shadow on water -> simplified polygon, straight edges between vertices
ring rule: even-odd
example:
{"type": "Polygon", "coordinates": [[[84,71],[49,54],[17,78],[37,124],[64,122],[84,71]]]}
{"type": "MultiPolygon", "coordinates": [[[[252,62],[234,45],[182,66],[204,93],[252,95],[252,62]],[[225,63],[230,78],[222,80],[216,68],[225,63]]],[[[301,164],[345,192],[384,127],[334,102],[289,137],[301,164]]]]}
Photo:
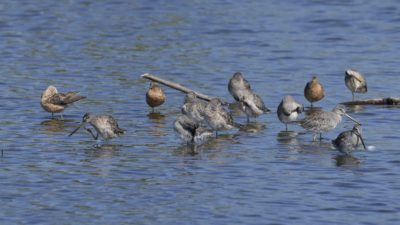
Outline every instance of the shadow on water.
{"type": "Polygon", "coordinates": [[[361,160],[351,155],[336,155],[336,156],[332,158],[336,161],[336,166],[341,167],[357,167],[361,164],[361,160]]]}

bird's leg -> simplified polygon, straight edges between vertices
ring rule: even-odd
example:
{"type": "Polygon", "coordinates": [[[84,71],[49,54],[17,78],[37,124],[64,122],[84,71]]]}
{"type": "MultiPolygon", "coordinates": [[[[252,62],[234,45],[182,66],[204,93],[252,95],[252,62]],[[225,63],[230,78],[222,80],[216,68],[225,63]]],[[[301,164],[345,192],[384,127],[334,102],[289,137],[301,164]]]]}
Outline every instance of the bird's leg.
{"type": "Polygon", "coordinates": [[[197,151],[197,145],[193,145],[191,149],[193,154],[195,154],[197,151]]]}
{"type": "Polygon", "coordinates": [[[286,129],[286,133],[288,130],[287,123],[286,125],[285,123],[286,129]]]}
{"type": "Polygon", "coordinates": [[[319,139],[321,143],[322,137],[322,133],[320,133],[320,138],[319,139]]]}
{"type": "Polygon", "coordinates": [[[150,112],[154,113],[154,107],[152,107],[152,111],[150,112]]]}
{"type": "Polygon", "coordinates": [[[316,142],[317,134],[313,134],[313,142],[316,142]]]}
{"type": "Polygon", "coordinates": [[[94,135],[92,130],[90,128],[86,128],[87,131],[91,134],[94,139],[94,140],[98,140],[98,132],[96,132],[96,136],[94,135]]]}
{"type": "Polygon", "coordinates": [[[247,117],[247,123],[250,123],[250,118],[248,114],[247,117]]]}
{"type": "Polygon", "coordinates": [[[352,92],[352,101],[354,101],[355,97],[354,92],[352,92]]]}
{"type": "Polygon", "coordinates": [[[311,101],[311,107],[309,108],[313,108],[313,103],[311,101]]]}
{"type": "Polygon", "coordinates": [[[218,131],[216,129],[216,136],[214,137],[218,138],[218,131]]]}
{"type": "Polygon", "coordinates": [[[52,119],[54,119],[54,113],[52,111],[52,119]]]}
{"type": "Polygon", "coordinates": [[[62,121],[63,119],[63,114],[61,112],[61,116],[60,117],[62,121]]]}

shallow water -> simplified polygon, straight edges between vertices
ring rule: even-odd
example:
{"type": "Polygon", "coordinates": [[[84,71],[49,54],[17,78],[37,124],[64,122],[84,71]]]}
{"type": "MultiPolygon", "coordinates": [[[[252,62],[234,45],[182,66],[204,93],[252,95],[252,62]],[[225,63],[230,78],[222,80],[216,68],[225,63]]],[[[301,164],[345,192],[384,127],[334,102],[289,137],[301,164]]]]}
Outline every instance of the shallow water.
{"type": "MultiPolygon", "coordinates": [[[[344,87],[344,69],[354,68],[364,73],[367,79],[369,92],[357,98],[396,96],[400,85],[398,63],[400,18],[396,1],[367,2],[363,1],[250,1],[245,3],[237,1],[113,1],[109,3],[71,0],[62,2],[44,0],[39,2],[5,1],[0,2],[0,71],[0,87],[2,91],[0,142],[3,152],[0,162],[0,224],[80,224],[89,222],[100,224],[144,223],[227,224],[339,224],[399,224],[400,179],[399,122],[399,108],[367,106],[350,109],[350,114],[362,122],[365,141],[370,150],[357,152],[351,157],[339,156],[329,143],[342,130],[351,129],[352,125],[347,119],[334,130],[328,133],[321,144],[312,142],[312,135],[293,125],[289,127],[292,132],[286,133],[275,112],[282,97],[290,93],[301,103],[308,105],[302,94],[306,82],[316,73],[326,90],[326,98],[315,104],[330,111],[338,102],[351,100],[351,93],[344,87]],[[143,98],[149,83],[139,75],[149,72],[185,85],[200,92],[232,101],[226,87],[229,76],[241,70],[272,112],[259,118],[246,129],[224,132],[220,137],[197,147],[197,154],[193,154],[173,133],[172,122],[180,112],[183,94],[165,87],[167,102],[157,109],[158,114],[151,114],[143,98]],[[85,112],[112,114],[127,131],[125,135],[98,149],[92,147],[95,143],[86,132],[81,131],[71,137],[66,137],[78,124],[85,112]],[[42,91],[50,84],[56,85],[60,91],[78,90],[88,98],[67,109],[62,120],[54,120],[40,107],[39,100],[42,91]]],[[[245,123],[245,116],[234,116],[238,122],[245,123]]]]}

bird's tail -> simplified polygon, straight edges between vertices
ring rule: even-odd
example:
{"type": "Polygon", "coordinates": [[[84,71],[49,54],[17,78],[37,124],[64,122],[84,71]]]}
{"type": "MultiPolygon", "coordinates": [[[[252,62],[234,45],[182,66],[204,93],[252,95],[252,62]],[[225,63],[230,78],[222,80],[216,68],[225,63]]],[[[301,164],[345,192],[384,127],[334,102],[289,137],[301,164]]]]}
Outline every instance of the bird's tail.
{"type": "Polygon", "coordinates": [[[271,110],[265,106],[264,105],[263,109],[262,109],[264,113],[270,112],[271,110]]]}
{"type": "Polygon", "coordinates": [[[119,135],[124,134],[126,131],[127,130],[117,127],[115,132],[119,135]]]}
{"type": "Polygon", "coordinates": [[[70,104],[72,103],[86,98],[86,96],[82,96],[80,95],[76,92],[68,92],[68,94],[67,92],[64,100],[62,100],[66,103],[64,104],[70,104]]]}
{"type": "Polygon", "coordinates": [[[243,128],[246,126],[244,124],[240,124],[240,123],[233,122],[232,125],[233,126],[236,128],[241,129],[239,128],[243,128]]]}

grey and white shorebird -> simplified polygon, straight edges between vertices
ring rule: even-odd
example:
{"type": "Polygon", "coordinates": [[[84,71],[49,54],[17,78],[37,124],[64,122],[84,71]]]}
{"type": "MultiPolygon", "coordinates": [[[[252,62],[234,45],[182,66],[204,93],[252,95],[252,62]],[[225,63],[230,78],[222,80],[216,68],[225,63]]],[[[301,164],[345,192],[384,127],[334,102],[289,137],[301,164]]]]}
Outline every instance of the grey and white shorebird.
{"type": "MultiPolygon", "coordinates": [[[[51,85],[46,88],[46,90],[42,93],[41,98],[41,102],[40,102],[43,109],[48,112],[52,113],[52,117],[54,118],[54,113],[58,113],[62,113],[65,109],[67,107],[73,103],[82,99],[87,98],[84,96],[82,96],[78,94],[80,92],[73,92],[59,93],[56,87],[51,85]]],[[[62,118],[62,114],[61,114],[61,118],[62,118]]]]}
{"type": "Polygon", "coordinates": [[[362,130],[361,125],[357,124],[355,124],[352,130],[345,131],[339,134],[335,140],[332,140],[332,143],[334,146],[336,148],[342,153],[349,155],[352,151],[357,150],[359,146],[363,145],[364,150],[366,150],[366,147],[364,141],[362,137],[362,130]]]}
{"type": "Polygon", "coordinates": [[[218,135],[218,131],[232,129],[238,126],[238,125],[234,123],[232,116],[228,111],[224,108],[221,100],[217,98],[213,98],[206,106],[204,116],[206,122],[216,133],[216,138],[218,135]]]}
{"type": "Polygon", "coordinates": [[[213,132],[206,129],[202,127],[200,127],[199,123],[194,120],[191,118],[185,115],[181,115],[175,120],[173,124],[174,130],[179,136],[182,140],[183,140],[188,144],[195,144],[200,143],[211,137],[213,134],[213,132]]]}
{"type": "Polygon", "coordinates": [[[265,113],[270,111],[265,105],[262,99],[251,88],[249,83],[243,76],[240,72],[236,72],[229,81],[228,86],[228,90],[235,100],[241,104],[242,111],[247,115],[247,120],[249,123],[250,117],[257,117],[265,113]]]}
{"type": "Polygon", "coordinates": [[[303,119],[300,123],[303,128],[314,133],[313,140],[314,142],[316,139],[318,133],[320,136],[320,141],[322,138],[322,133],[325,133],[333,129],[341,122],[342,118],[343,115],[347,117],[357,124],[361,125],[360,124],[360,123],[346,113],[345,106],[340,104],[339,104],[331,111],[318,111],[310,115],[303,119]]]}
{"type": "Polygon", "coordinates": [[[366,81],[364,77],[361,73],[351,69],[349,69],[345,71],[345,84],[348,89],[352,92],[352,100],[354,101],[355,96],[354,93],[366,93],[367,91],[367,85],[366,81]]]}
{"type": "Polygon", "coordinates": [[[243,77],[242,73],[238,72],[236,72],[231,78],[229,81],[228,86],[228,90],[235,100],[239,102],[243,97],[245,95],[247,95],[248,90],[252,89],[248,81],[243,77]]]}
{"type": "Polygon", "coordinates": [[[278,117],[281,122],[285,124],[286,128],[286,132],[288,130],[287,125],[289,123],[297,121],[298,115],[302,113],[304,110],[304,108],[302,104],[296,102],[292,96],[288,95],[286,97],[285,95],[278,107],[277,112],[278,117]]]}
{"type": "Polygon", "coordinates": [[[71,132],[69,136],[71,136],[76,132],[83,126],[89,123],[96,131],[96,136],[90,128],[86,128],[86,129],[92,136],[97,141],[100,135],[102,139],[106,141],[124,134],[125,130],[119,127],[116,119],[109,115],[93,115],[89,113],[87,113],[83,116],[82,123],[72,132],[71,132]]]}
{"type": "Polygon", "coordinates": [[[204,115],[206,106],[206,102],[198,98],[194,92],[189,92],[185,97],[183,106],[182,106],[181,110],[182,114],[183,114],[194,120],[197,123],[202,123],[204,120],[204,115]]]}

